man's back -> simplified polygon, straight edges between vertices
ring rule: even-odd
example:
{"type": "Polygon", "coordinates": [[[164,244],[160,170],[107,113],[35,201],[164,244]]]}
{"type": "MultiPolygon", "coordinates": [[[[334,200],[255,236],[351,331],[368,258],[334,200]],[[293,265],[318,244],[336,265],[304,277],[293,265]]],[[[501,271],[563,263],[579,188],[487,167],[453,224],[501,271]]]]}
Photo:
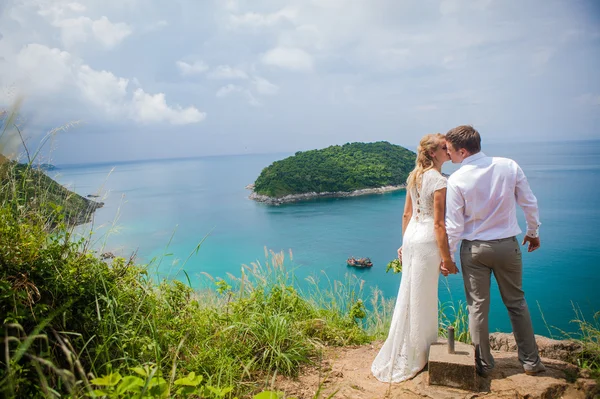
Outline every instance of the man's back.
{"type": "Polygon", "coordinates": [[[451,175],[448,181],[448,200],[447,207],[450,218],[447,218],[449,233],[452,237],[453,227],[459,227],[461,236],[454,235],[452,241],[463,239],[472,240],[493,240],[516,236],[522,232],[519,227],[516,212],[517,203],[523,208],[527,216],[528,226],[534,226],[535,230],[539,224],[537,212],[537,201],[530,189],[525,176],[517,163],[510,159],[498,157],[488,157],[480,152],[465,159],[460,169],[451,175]],[[458,220],[452,216],[458,213],[462,214],[458,220]]]}

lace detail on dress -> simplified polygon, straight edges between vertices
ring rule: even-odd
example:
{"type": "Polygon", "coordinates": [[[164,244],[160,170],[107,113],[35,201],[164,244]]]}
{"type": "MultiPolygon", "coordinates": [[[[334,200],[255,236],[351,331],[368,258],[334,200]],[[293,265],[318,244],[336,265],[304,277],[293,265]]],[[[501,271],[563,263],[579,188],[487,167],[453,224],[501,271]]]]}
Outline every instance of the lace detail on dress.
{"type": "Polygon", "coordinates": [[[413,204],[413,216],[418,222],[420,219],[425,220],[429,218],[433,218],[434,196],[433,197],[434,192],[447,186],[447,179],[434,169],[430,169],[421,176],[422,179],[421,188],[412,187],[410,191],[413,204]]]}
{"type": "Polygon", "coordinates": [[[441,261],[433,229],[433,193],[441,188],[446,187],[446,180],[437,170],[429,170],[422,175],[421,190],[412,189],[407,195],[411,195],[413,206],[413,216],[407,227],[403,240],[403,248],[401,281],[388,337],[373,363],[371,369],[374,376],[379,380],[385,382],[400,382],[413,377],[426,365],[430,345],[437,340],[438,324],[438,286],[439,266],[441,261]]]}

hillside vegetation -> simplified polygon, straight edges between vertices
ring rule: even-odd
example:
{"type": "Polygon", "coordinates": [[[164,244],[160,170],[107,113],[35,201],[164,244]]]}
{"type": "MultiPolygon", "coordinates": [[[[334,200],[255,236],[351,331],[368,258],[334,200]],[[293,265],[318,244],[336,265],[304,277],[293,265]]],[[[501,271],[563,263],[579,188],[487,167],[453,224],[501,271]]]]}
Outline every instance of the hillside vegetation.
{"type": "Polygon", "coordinates": [[[383,141],[371,143],[348,143],[341,146],[331,146],[323,149],[298,152],[293,156],[275,162],[263,170],[255,182],[254,191],[259,194],[274,197],[280,197],[291,194],[334,192],[348,192],[362,189],[404,184],[415,163],[416,154],[406,148],[383,141]]]}
{"type": "Polygon", "coordinates": [[[25,207],[32,213],[34,212],[44,217],[49,225],[54,225],[60,221],[64,221],[68,225],[76,225],[88,222],[96,209],[102,207],[103,203],[89,200],[67,189],[49,177],[39,169],[34,169],[29,165],[10,161],[0,154],[0,203],[11,203],[17,206],[25,207]],[[39,200],[43,194],[44,201],[39,200]]]}

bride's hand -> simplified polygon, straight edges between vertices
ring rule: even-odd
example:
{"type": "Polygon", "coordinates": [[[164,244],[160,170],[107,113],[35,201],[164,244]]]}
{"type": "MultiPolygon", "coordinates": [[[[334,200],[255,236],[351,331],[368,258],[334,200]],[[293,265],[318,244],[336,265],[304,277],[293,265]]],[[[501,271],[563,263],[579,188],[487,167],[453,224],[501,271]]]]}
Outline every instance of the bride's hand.
{"type": "Polygon", "coordinates": [[[440,271],[443,276],[447,277],[449,273],[449,271],[445,266],[444,262],[442,260],[440,263],[440,271]]]}
{"type": "Polygon", "coordinates": [[[397,253],[398,255],[398,259],[400,259],[401,261],[402,257],[402,245],[399,249],[398,247],[397,253]]]}
{"type": "Polygon", "coordinates": [[[460,272],[459,271],[455,263],[455,262],[450,259],[451,260],[443,261],[442,259],[442,263],[441,268],[442,268],[448,272],[446,273],[453,274],[457,274],[460,272]]]}

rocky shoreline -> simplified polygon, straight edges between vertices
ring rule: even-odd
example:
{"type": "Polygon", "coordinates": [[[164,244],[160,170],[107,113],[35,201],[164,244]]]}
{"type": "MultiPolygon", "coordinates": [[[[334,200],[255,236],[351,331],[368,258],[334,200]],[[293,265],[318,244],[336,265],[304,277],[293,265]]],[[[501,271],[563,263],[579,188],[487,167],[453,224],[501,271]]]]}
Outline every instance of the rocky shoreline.
{"type": "MultiPolygon", "coordinates": [[[[338,198],[353,197],[372,194],[381,194],[395,191],[405,189],[406,185],[400,185],[396,186],[386,186],[382,187],[357,190],[350,192],[313,192],[298,194],[292,194],[281,197],[271,197],[252,192],[248,198],[252,200],[270,205],[278,205],[303,201],[319,198],[338,198]]],[[[252,190],[254,189],[254,185],[250,184],[245,188],[252,190]]]]}

